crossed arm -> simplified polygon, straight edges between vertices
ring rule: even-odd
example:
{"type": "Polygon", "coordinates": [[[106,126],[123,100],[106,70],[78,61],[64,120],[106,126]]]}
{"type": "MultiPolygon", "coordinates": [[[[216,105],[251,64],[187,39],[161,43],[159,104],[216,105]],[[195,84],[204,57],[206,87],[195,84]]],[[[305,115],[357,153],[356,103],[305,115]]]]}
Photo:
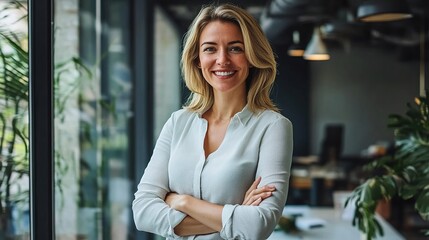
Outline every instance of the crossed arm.
{"type": "MultiPolygon", "coordinates": [[[[165,202],[172,208],[187,214],[183,221],[174,228],[175,233],[180,236],[198,235],[220,232],[222,228],[222,214],[223,206],[198,199],[189,195],[182,195],[174,193],[169,193],[166,197],[165,202]]],[[[265,199],[271,196],[273,191],[275,191],[275,187],[268,185],[258,188],[258,184],[261,182],[261,177],[258,177],[253,183],[246,193],[242,205],[257,206],[265,199]]]]}
{"type": "Polygon", "coordinates": [[[248,190],[244,195],[244,201],[240,204],[231,204],[219,205],[197,199],[190,196],[171,193],[168,174],[158,174],[168,168],[170,161],[172,132],[174,119],[167,122],[167,126],[163,129],[155,147],[153,155],[138,186],[132,206],[134,220],[138,230],[151,232],[173,238],[178,236],[199,235],[219,232],[222,238],[264,239],[268,237],[280,215],[282,207],[286,201],[288,185],[288,181],[292,151],[292,125],[285,119],[279,118],[265,130],[258,152],[258,165],[256,171],[256,176],[260,176],[264,179],[259,179],[248,190]],[[275,190],[267,191],[257,185],[260,183],[275,185],[275,190]],[[262,192],[269,195],[264,197],[262,192]]]}

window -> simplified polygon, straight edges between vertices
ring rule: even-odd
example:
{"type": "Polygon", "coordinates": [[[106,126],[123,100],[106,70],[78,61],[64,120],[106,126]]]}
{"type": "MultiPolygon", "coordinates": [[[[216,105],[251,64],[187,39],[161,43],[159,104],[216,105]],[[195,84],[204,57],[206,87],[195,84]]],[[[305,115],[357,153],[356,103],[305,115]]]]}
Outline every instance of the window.
{"type": "Polygon", "coordinates": [[[55,189],[56,239],[67,239],[71,237],[79,239],[107,239],[124,240],[130,237],[131,214],[130,203],[132,199],[132,182],[130,178],[130,141],[129,134],[132,130],[130,126],[130,118],[133,114],[131,103],[133,85],[130,62],[130,21],[129,17],[130,5],[129,1],[114,0],[99,1],[55,0],[55,45],[54,52],[55,66],[54,70],[55,98],[55,189]]]}
{"type": "Polygon", "coordinates": [[[28,46],[27,1],[1,1],[0,4],[0,223],[0,239],[25,239],[29,237],[30,228],[29,223],[29,123],[29,91],[28,46]]]}
{"type": "Polygon", "coordinates": [[[180,91],[179,48],[180,40],[172,24],[161,10],[151,5],[146,5],[139,1],[111,0],[99,1],[55,0],[54,63],[54,87],[55,117],[54,121],[55,141],[55,239],[86,239],[90,240],[107,239],[112,240],[145,239],[151,235],[137,236],[131,214],[131,203],[137,186],[136,182],[140,177],[153,149],[153,142],[165,122],[172,112],[180,108],[180,91]],[[142,17],[144,13],[136,8],[143,8],[154,13],[156,21],[146,22],[137,19],[142,17]],[[141,148],[148,149],[141,155],[141,148]],[[146,40],[147,46],[140,48],[146,40]],[[147,47],[153,43],[153,48],[147,47]]]}

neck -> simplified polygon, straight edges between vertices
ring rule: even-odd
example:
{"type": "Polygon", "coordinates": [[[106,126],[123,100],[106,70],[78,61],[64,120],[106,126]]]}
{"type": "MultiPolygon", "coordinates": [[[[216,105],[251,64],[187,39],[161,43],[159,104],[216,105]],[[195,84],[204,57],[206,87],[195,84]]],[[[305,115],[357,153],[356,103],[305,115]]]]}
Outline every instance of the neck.
{"type": "Polygon", "coordinates": [[[246,104],[246,100],[243,98],[234,98],[230,99],[220,98],[215,98],[214,104],[213,105],[209,111],[210,117],[213,119],[223,121],[227,120],[229,121],[236,113],[241,111],[244,108],[246,104]]]}

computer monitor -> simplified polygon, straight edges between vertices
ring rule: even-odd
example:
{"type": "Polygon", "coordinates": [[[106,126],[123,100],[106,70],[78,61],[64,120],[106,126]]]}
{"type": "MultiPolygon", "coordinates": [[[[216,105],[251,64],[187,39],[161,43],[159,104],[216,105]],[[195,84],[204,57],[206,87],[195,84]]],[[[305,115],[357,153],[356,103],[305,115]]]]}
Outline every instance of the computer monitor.
{"type": "Polygon", "coordinates": [[[340,157],[342,153],[343,143],[343,137],[344,125],[342,124],[328,124],[325,126],[324,137],[322,141],[322,145],[320,157],[320,163],[323,164],[333,161],[337,161],[340,157]]]}

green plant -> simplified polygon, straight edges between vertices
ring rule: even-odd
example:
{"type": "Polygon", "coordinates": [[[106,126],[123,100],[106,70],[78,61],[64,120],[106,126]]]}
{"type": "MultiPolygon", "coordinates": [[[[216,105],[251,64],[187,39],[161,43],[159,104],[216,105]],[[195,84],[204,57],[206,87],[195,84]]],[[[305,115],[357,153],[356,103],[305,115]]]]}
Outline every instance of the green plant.
{"type": "MultiPolygon", "coordinates": [[[[0,105],[2,109],[0,116],[1,121],[0,144],[0,188],[6,191],[1,191],[0,199],[4,199],[7,203],[10,199],[10,192],[9,190],[12,179],[13,172],[18,173],[19,178],[28,173],[28,128],[27,124],[28,112],[27,110],[28,106],[28,56],[22,48],[17,44],[10,37],[0,34],[0,48],[7,43],[11,48],[7,54],[0,49],[0,79],[1,83],[0,88],[0,105]]],[[[0,201],[0,212],[2,209],[2,205],[5,201],[0,201]]]]}
{"type": "MultiPolygon", "coordinates": [[[[93,76],[90,69],[77,57],[73,57],[64,61],[56,63],[54,66],[54,75],[53,79],[54,83],[54,114],[56,135],[57,134],[62,136],[57,138],[54,152],[55,154],[55,186],[56,190],[59,194],[56,199],[56,206],[63,208],[64,206],[64,198],[67,194],[64,192],[64,188],[67,188],[70,183],[70,179],[64,179],[68,172],[75,170],[77,163],[73,161],[76,157],[70,149],[72,148],[65,148],[58,140],[60,138],[68,138],[70,139],[77,136],[73,136],[74,132],[65,131],[60,125],[67,125],[67,119],[74,118],[77,116],[70,116],[76,113],[77,102],[79,101],[81,89],[84,82],[92,80],[93,76]]],[[[75,171],[73,175],[77,176],[78,175],[75,171]]]]}
{"type": "Polygon", "coordinates": [[[383,235],[383,230],[375,217],[375,210],[379,201],[384,199],[388,200],[395,196],[399,197],[405,200],[409,199],[413,199],[415,203],[414,207],[424,220],[429,221],[429,99],[426,97],[419,97],[415,99],[415,104],[407,104],[408,109],[404,115],[393,114],[389,116],[388,127],[393,129],[395,138],[395,147],[393,153],[377,159],[365,166],[366,170],[381,170],[382,173],[374,177],[368,179],[354,190],[352,195],[347,200],[346,205],[354,203],[356,207],[353,224],[357,226],[361,232],[365,233],[367,240],[372,239],[378,235],[383,235]]]}
{"type": "MultiPolygon", "coordinates": [[[[29,57],[27,49],[28,35],[24,32],[17,32],[13,26],[16,23],[27,20],[27,8],[18,1],[11,0],[0,9],[0,21],[10,16],[10,11],[21,11],[22,16],[12,21],[4,21],[0,22],[0,240],[9,227],[12,216],[12,208],[18,205],[23,206],[23,209],[28,209],[29,193],[28,182],[20,180],[29,176],[29,118],[28,114],[29,100],[29,57]]],[[[79,92],[83,82],[93,77],[90,71],[78,58],[74,57],[54,65],[54,101],[55,119],[62,122],[66,117],[65,110],[67,101],[74,98],[70,96],[79,92]]],[[[64,156],[60,149],[55,149],[55,182],[56,189],[61,195],[63,192],[62,177],[70,168],[69,156],[64,156]]]]}
{"type": "MultiPolygon", "coordinates": [[[[11,31],[7,26],[1,24],[0,29],[0,224],[1,234],[7,237],[11,234],[8,230],[11,229],[12,210],[21,203],[28,206],[28,186],[21,181],[28,176],[29,169],[28,158],[29,153],[28,114],[28,54],[26,50],[26,41],[27,37],[24,33],[11,31]]],[[[12,1],[0,12],[16,9],[25,9],[23,5],[16,1],[12,1]]],[[[15,21],[26,20],[25,15],[15,21]]]]}

